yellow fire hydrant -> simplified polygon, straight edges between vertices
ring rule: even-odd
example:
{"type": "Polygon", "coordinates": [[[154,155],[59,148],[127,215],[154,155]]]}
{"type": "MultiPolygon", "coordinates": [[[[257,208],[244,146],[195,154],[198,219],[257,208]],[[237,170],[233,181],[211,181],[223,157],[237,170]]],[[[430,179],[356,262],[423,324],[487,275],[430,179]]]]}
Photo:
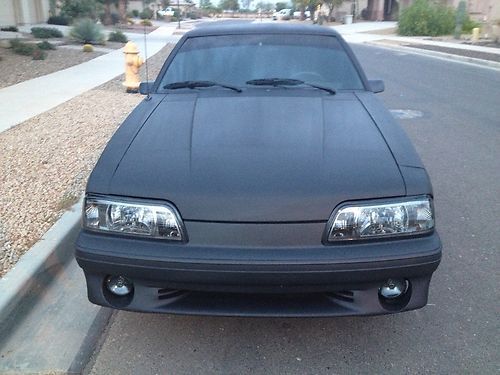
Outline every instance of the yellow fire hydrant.
{"type": "Polygon", "coordinates": [[[139,69],[144,62],[139,56],[139,51],[135,43],[130,41],[126,43],[123,52],[125,55],[125,82],[122,83],[126,88],[126,92],[137,92],[140,84],[139,69]]]}

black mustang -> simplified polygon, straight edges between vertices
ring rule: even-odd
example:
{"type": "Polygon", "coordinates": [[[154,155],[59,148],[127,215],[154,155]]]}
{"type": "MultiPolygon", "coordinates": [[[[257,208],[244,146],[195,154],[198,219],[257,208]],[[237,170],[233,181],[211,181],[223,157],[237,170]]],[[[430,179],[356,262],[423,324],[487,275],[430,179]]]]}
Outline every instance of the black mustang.
{"type": "Polygon", "coordinates": [[[368,81],[347,43],[333,30],[319,27],[252,24],[243,26],[218,26],[199,28],[187,33],[175,47],[155,81],[141,84],[141,92],[148,95],[123,123],[109,143],[89,178],[83,212],[83,226],[76,245],[76,259],[85,272],[90,302],[124,310],[189,314],[259,316],[327,316],[381,314],[410,310],[426,306],[430,280],[441,259],[441,244],[434,227],[432,189],[427,173],[407,136],[374,94],[385,89],[381,81],[368,81]]]}

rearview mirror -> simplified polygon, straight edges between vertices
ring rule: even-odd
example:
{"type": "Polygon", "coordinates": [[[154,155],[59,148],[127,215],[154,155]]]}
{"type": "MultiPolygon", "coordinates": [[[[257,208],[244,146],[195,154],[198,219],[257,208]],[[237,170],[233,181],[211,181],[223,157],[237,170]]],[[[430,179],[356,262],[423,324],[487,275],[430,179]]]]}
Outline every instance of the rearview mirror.
{"type": "Polygon", "coordinates": [[[152,91],[153,86],[154,82],[152,81],[147,81],[145,82],[141,82],[139,86],[139,93],[143,95],[147,95],[151,93],[152,91]]]}
{"type": "Polygon", "coordinates": [[[383,81],[381,80],[370,80],[368,81],[370,88],[370,90],[374,93],[380,93],[384,91],[385,90],[385,86],[383,81]]]}

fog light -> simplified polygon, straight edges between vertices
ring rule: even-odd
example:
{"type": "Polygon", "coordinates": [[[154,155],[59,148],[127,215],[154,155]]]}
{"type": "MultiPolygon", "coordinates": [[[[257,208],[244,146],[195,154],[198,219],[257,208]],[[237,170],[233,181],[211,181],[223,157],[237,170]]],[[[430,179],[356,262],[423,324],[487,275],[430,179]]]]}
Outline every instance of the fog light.
{"type": "Polygon", "coordinates": [[[408,288],[408,281],[403,279],[389,279],[380,287],[379,292],[380,296],[388,300],[392,300],[396,299],[405,294],[408,288]]]}
{"type": "Polygon", "coordinates": [[[120,296],[124,296],[130,294],[133,290],[133,283],[125,277],[121,276],[109,276],[106,280],[106,286],[109,291],[115,295],[120,296]]]}

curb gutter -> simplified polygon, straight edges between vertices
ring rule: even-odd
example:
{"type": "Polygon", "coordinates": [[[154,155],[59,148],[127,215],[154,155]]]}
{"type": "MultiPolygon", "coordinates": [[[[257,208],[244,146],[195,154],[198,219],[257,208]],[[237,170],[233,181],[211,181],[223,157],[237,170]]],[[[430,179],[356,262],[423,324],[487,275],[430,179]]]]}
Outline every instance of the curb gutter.
{"type": "Polygon", "coordinates": [[[102,334],[112,314],[112,310],[91,304],[87,298],[84,275],[74,259],[74,244],[79,231],[82,199],[60,218],[46,233],[40,241],[24,254],[14,268],[0,280],[0,374],[81,374],[91,357],[102,334]]]}
{"type": "Polygon", "coordinates": [[[82,198],[78,203],[71,207],[69,211],[65,212],[62,216],[44,235],[30,250],[23,255],[17,263],[0,281],[0,328],[7,319],[9,315],[22,301],[26,296],[36,290],[40,292],[43,287],[55,277],[55,276],[71,258],[74,253],[66,251],[63,245],[74,231],[78,228],[80,222],[82,198]]]}
{"type": "Polygon", "coordinates": [[[449,53],[416,48],[403,46],[380,42],[381,41],[370,41],[364,43],[371,45],[391,49],[402,52],[428,56],[448,60],[452,60],[463,63],[490,68],[493,69],[500,70],[500,63],[498,62],[486,60],[470,57],[457,55],[449,53]]]}

